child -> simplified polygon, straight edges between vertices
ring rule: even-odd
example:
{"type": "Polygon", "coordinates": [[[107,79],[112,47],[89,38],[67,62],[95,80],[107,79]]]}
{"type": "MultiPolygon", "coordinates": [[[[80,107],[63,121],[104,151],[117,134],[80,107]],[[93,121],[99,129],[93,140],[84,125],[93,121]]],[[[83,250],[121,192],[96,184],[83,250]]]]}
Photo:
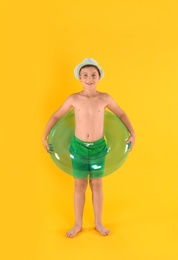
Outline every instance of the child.
{"type": "MultiPolygon", "coordinates": [[[[131,150],[135,142],[135,132],[126,114],[117,104],[109,94],[100,92],[95,89],[100,79],[103,79],[104,73],[102,69],[94,59],[86,58],[80,64],[75,67],[74,72],[75,77],[82,83],[83,91],[70,95],[54,114],[52,115],[47,124],[43,134],[42,141],[45,149],[49,152],[49,146],[47,138],[50,131],[59,119],[67,113],[72,108],[74,109],[75,119],[75,126],[74,137],[71,144],[70,150],[74,155],[78,152],[87,155],[96,151],[95,156],[106,150],[106,145],[104,137],[104,111],[106,107],[110,110],[117,116],[120,118],[127,128],[130,134],[127,143],[131,142],[131,150]]],[[[78,168],[73,162],[73,169],[75,181],[74,196],[75,223],[72,229],[68,231],[66,235],[71,238],[77,235],[77,233],[81,231],[82,227],[82,219],[85,200],[85,193],[88,183],[88,179],[85,173],[82,173],[82,164],[78,168]]],[[[92,193],[92,198],[95,220],[95,228],[102,236],[109,235],[110,231],[102,225],[102,206],[103,202],[102,181],[102,174],[105,154],[103,157],[102,166],[98,176],[98,170],[93,169],[90,176],[89,183],[92,193]]]]}

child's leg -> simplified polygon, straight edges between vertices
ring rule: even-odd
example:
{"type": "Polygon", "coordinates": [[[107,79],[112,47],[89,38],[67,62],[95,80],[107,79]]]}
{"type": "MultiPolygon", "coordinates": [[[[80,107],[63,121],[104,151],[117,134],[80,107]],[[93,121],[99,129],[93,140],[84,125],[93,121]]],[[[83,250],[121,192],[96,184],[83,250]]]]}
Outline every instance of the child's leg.
{"type": "Polygon", "coordinates": [[[100,232],[103,235],[109,235],[110,231],[103,226],[102,221],[102,214],[103,198],[102,181],[101,177],[96,179],[91,179],[90,181],[90,185],[92,192],[92,198],[94,211],[95,219],[95,224],[96,230],[100,232]]]}
{"type": "Polygon", "coordinates": [[[81,232],[82,226],[82,219],[84,206],[85,200],[85,192],[87,187],[88,181],[87,179],[75,179],[74,197],[74,201],[75,219],[75,224],[74,226],[71,230],[66,233],[67,237],[74,237],[80,230],[81,232]]]}

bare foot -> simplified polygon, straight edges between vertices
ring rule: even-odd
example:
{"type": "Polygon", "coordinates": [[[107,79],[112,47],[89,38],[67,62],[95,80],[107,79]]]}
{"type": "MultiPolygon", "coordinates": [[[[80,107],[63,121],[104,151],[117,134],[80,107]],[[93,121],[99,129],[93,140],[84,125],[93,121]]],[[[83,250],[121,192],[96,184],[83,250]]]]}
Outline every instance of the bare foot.
{"type": "Polygon", "coordinates": [[[74,225],[74,227],[66,233],[66,235],[68,238],[72,238],[76,236],[78,232],[79,233],[81,231],[82,227],[77,225],[74,225]]]}
{"type": "Polygon", "coordinates": [[[95,228],[101,235],[106,236],[110,234],[110,230],[109,230],[102,225],[97,225],[95,228]]]}

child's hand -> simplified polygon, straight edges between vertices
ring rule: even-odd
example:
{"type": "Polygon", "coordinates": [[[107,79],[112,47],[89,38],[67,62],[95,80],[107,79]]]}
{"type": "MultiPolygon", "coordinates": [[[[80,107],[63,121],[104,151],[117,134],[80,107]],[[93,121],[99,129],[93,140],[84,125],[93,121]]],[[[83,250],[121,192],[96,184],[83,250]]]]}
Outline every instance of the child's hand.
{"type": "Polygon", "coordinates": [[[135,143],[135,138],[137,138],[133,135],[129,135],[131,136],[127,139],[126,143],[127,142],[128,145],[130,143],[131,144],[129,150],[130,148],[130,152],[131,151],[135,143]]]}
{"type": "Polygon", "coordinates": [[[42,139],[43,145],[45,149],[48,153],[52,153],[53,152],[53,148],[51,144],[48,144],[48,140],[47,139],[43,139],[43,141],[42,139]]]}
{"type": "Polygon", "coordinates": [[[49,152],[49,148],[50,150],[49,145],[47,139],[43,139],[42,142],[44,147],[47,152],[49,152]]]}

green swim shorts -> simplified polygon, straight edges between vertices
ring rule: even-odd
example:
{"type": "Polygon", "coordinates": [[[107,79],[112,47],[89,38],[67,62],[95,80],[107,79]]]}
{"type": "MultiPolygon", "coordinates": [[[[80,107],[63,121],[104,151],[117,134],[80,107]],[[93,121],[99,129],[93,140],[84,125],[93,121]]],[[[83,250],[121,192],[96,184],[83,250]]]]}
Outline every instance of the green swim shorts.
{"type": "Polygon", "coordinates": [[[70,149],[70,156],[72,160],[72,162],[73,174],[74,178],[85,178],[90,179],[95,178],[99,178],[103,177],[104,171],[104,169],[105,157],[108,152],[108,150],[106,142],[104,138],[104,137],[94,142],[85,142],[81,140],[74,136],[71,142],[70,149]]]}

